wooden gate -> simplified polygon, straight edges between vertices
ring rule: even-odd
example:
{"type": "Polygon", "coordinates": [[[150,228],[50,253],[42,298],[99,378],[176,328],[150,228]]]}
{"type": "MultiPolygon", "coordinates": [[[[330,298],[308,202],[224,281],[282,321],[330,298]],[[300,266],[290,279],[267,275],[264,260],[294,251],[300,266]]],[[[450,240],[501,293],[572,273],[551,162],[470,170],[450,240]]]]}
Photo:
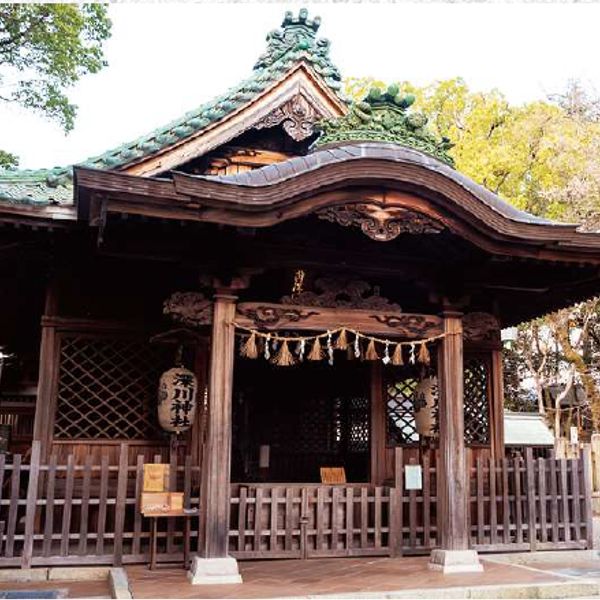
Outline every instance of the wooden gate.
{"type": "Polygon", "coordinates": [[[231,508],[230,553],[237,558],[306,558],[324,556],[345,556],[390,555],[390,525],[392,488],[371,486],[367,484],[349,484],[341,486],[316,485],[264,484],[251,485],[237,484],[232,487],[231,508]]]}

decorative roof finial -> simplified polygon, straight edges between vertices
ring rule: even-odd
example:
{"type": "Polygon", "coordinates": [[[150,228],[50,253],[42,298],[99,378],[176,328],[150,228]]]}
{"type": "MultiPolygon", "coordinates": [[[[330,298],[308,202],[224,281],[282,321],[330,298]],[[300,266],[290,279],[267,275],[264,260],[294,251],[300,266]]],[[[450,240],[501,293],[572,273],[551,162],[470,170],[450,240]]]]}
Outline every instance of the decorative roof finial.
{"type": "Polygon", "coordinates": [[[453,159],[446,153],[453,145],[448,138],[437,139],[426,127],[428,120],[423,113],[406,111],[415,101],[415,96],[411,94],[400,94],[398,85],[392,84],[384,91],[372,87],[363,101],[352,104],[348,113],[342,117],[323,121],[316,126],[322,132],[315,145],[320,146],[325,144],[352,141],[383,141],[413,148],[433,156],[453,166],[453,159]]]}
{"type": "Polygon", "coordinates": [[[310,63],[317,72],[324,77],[329,86],[336,90],[340,88],[341,75],[338,70],[331,62],[329,55],[330,41],[324,38],[317,39],[316,34],[322,21],[318,16],[310,20],[307,8],[302,8],[296,17],[291,11],[287,11],[282,22],[282,28],[271,31],[267,36],[267,49],[259,58],[253,70],[260,70],[281,65],[289,69],[289,65],[303,59],[310,63]]]}

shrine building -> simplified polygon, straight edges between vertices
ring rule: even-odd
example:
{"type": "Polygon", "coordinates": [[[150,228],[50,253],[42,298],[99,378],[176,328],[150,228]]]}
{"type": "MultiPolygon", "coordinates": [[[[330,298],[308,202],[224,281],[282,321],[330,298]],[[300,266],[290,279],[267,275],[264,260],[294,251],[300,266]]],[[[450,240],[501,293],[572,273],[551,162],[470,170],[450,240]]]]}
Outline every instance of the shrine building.
{"type": "Polygon", "coordinates": [[[590,456],[567,460],[507,456],[504,445],[501,330],[589,298],[600,292],[600,235],[524,213],[456,170],[449,140],[435,138],[413,98],[392,85],[353,103],[343,96],[341,74],[330,59],[330,42],[318,36],[320,20],[287,12],[280,28],[268,33],[265,50],[240,84],[162,128],[71,167],[0,172],[0,428],[0,566],[112,564],[180,561],[190,544],[190,578],[195,583],[239,581],[237,560],[431,554],[431,567],[449,572],[482,570],[478,552],[592,548],[590,456]],[[184,495],[180,516],[160,521],[154,535],[142,510],[145,464],[168,464],[166,488],[184,495]]]}

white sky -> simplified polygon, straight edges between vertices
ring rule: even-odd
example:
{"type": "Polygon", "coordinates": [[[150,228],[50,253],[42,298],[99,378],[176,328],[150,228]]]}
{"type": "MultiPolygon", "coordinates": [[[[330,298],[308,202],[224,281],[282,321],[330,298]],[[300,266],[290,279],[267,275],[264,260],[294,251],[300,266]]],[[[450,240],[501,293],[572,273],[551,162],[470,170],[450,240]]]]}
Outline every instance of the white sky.
{"type": "Polygon", "coordinates": [[[85,77],[69,95],[79,107],[75,130],[66,137],[55,124],[14,107],[0,106],[0,148],[20,155],[22,168],[48,167],[74,163],[127,141],[168,122],[223,91],[250,74],[254,62],[263,51],[265,34],[280,25],[285,10],[308,6],[310,15],[323,17],[319,34],[332,40],[331,56],[344,76],[373,76],[384,81],[409,80],[419,84],[462,75],[473,89],[486,90],[497,87],[516,103],[544,97],[547,93],[561,91],[569,78],[577,78],[600,91],[600,34],[600,4],[462,4],[356,3],[334,2],[205,4],[142,3],[110,5],[114,34],[105,47],[109,66],[98,74],[85,77]]]}

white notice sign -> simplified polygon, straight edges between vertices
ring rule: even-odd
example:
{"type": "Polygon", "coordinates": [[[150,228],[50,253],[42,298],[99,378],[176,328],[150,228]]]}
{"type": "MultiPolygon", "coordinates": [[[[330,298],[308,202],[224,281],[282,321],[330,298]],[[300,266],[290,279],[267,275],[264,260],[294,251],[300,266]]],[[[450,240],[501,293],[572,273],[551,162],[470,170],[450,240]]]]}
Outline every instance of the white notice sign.
{"type": "Polygon", "coordinates": [[[418,490],[422,489],[423,485],[422,480],[422,469],[421,465],[405,465],[405,489],[410,490],[418,490]]]}
{"type": "Polygon", "coordinates": [[[578,444],[578,428],[575,426],[571,426],[570,429],[570,440],[571,444],[578,444]]]}

